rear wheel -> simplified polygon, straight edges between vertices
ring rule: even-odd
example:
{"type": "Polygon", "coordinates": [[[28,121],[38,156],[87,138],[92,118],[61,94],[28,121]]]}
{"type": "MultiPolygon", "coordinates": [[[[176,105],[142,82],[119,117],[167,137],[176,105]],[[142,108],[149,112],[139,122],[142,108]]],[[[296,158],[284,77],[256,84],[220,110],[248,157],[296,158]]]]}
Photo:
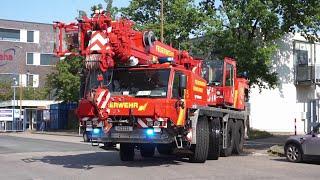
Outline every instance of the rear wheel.
{"type": "Polygon", "coordinates": [[[303,153],[300,147],[300,146],[297,145],[293,143],[288,145],[287,145],[285,149],[285,154],[288,161],[297,163],[302,161],[302,155],[303,153]]]}
{"type": "Polygon", "coordinates": [[[233,153],[238,154],[239,154],[243,151],[244,139],[244,133],[245,133],[243,121],[239,120],[238,120],[235,125],[235,137],[234,144],[233,153]]]}
{"type": "Polygon", "coordinates": [[[123,161],[133,161],[134,159],[134,154],[135,156],[134,149],[134,144],[126,143],[121,143],[120,146],[120,159],[123,161]]]}
{"type": "Polygon", "coordinates": [[[160,154],[164,155],[168,155],[172,154],[173,148],[172,144],[159,144],[157,145],[157,149],[159,153],[160,154]]]}
{"type": "Polygon", "coordinates": [[[210,131],[209,146],[208,155],[207,159],[210,160],[218,160],[218,159],[220,155],[220,122],[218,118],[216,118],[210,122],[210,131]]]}
{"type": "Polygon", "coordinates": [[[155,145],[153,144],[142,144],[140,147],[140,153],[142,157],[150,157],[154,156],[155,152],[155,145]]]}
{"type": "Polygon", "coordinates": [[[196,133],[196,145],[192,147],[193,152],[194,152],[189,159],[191,163],[192,162],[197,163],[201,163],[205,162],[208,156],[209,142],[209,126],[208,121],[206,117],[199,117],[197,124],[196,133]]]}
{"type": "Polygon", "coordinates": [[[228,119],[227,132],[227,138],[226,136],[227,140],[226,147],[225,149],[222,149],[221,154],[223,157],[227,157],[231,155],[232,153],[233,148],[234,144],[234,137],[235,131],[234,132],[235,127],[235,124],[233,120],[231,118],[229,121],[228,119]]]}

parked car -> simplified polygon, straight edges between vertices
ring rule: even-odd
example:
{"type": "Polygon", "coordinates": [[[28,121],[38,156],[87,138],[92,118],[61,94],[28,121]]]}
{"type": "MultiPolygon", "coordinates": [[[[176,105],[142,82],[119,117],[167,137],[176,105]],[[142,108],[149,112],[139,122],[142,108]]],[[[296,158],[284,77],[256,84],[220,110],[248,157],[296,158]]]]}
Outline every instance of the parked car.
{"type": "Polygon", "coordinates": [[[288,161],[293,162],[300,162],[307,159],[311,159],[320,158],[320,133],[319,131],[320,127],[320,123],[319,123],[313,127],[313,130],[305,135],[292,136],[288,138],[285,144],[284,149],[285,155],[288,161]]]}

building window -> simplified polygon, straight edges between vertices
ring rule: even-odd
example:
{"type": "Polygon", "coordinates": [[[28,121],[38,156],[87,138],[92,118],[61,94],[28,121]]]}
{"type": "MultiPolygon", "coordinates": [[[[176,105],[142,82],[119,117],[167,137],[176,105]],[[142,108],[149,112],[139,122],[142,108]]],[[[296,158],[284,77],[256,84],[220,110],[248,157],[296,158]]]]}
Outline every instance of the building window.
{"type": "Polygon", "coordinates": [[[296,41],[294,41],[294,60],[297,66],[298,65],[308,65],[310,63],[312,64],[311,60],[312,52],[311,54],[312,48],[312,44],[308,42],[296,41]]]}
{"type": "Polygon", "coordinates": [[[234,82],[233,78],[234,74],[233,76],[234,69],[232,65],[231,64],[227,64],[226,67],[226,79],[225,86],[232,86],[234,85],[233,81],[234,82]]]}
{"type": "Polygon", "coordinates": [[[27,65],[33,65],[34,64],[34,60],[33,53],[27,53],[27,65]]]}
{"type": "Polygon", "coordinates": [[[54,65],[58,62],[58,58],[56,57],[52,54],[41,54],[40,57],[40,65],[54,65]]]}
{"type": "Polygon", "coordinates": [[[306,50],[296,50],[296,55],[297,63],[300,65],[307,65],[308,63],[308,51],[306,50]]]}
{"type": "Polygon", "coordinates": [[[34,75],[32,74],[27,74],[27,86],[29,87],[33,87],[33,86],[34,82],[33,84],[34,80],[34,75]]]}
{"type": "Polygon", "coordinates": [[[27,31],[27,42],[34,42],[34,31],[27,31]]]}
{"type": "Polygon", "coordinates": [[[0,28],[0,40],[16,41],[20,41],[20,30],[10,29],[8,29],[0,28]]]}

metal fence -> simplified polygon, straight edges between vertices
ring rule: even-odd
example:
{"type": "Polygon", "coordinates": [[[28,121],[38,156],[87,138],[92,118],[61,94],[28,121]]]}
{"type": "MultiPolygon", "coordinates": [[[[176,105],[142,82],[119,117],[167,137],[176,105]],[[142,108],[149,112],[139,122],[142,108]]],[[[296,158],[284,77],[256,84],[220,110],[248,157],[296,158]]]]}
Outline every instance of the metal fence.
{"type": "Polygon", "coordinates": [[[50,109],[44,109],[26,108],[22,111],[23,113],[21,121],[18,115],[12,116],[12,109],[3,110],[3,116],[9,116],[0,118],[0,132],[20,131],[29,130],[45,131],[50,130],[57,130],[74,129],[78,129],[79,123],[75,114],[75,110],[78,104],[74,103],[60,103],[58,104],[54,104],[50,105],[50,109]]]}
{"type": "Polygon", "coordinates": [[[20,131],[24,131],[23,127],[23,123],[22,119],[21,121],[19,120],[15,120],[17,121],[0,121],[0,132],[5,132],[20,131]]]}

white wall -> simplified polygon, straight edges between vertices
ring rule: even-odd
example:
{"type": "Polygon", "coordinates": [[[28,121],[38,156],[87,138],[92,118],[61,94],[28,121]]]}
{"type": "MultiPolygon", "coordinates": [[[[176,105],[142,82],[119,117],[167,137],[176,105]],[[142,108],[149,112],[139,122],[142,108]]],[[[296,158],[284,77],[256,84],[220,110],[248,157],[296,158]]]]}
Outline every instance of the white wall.
{"type": "Polygon", "coordinates": [[[252,88],[250,93],[251,113],[250,124],[252,128],[274,132],[279,132],[294,133],[294,124],[295,118],[297,121],[297,129],[298,133],[304,133],[304,121],[301,120],[301,113],[305,111],[304,108],[304,103],[299,103],[297,100],[297,94],[296,87],[294,84],[294,71],[293,48],[293,39],[300,39],[301,37],[288,34],[282,39],[277,42],[279,46],[279,50],[275,54],[273,60],[273,70],[278,73],[279,84],[276,89],[262,89],[262,92],[260,93],[258,88],[252,88]]]}
{"type": "Polygon", "coordinates": [[[250,101],[251,105],[251,111],[250,124],[252,128],[274,132],[294,132],[294,120],[297,119],[297,130],[300,134],[304,132],[304,123],[301,119],[301,114],[304,110],[303,104],[295,102],[296,96],[295,85],[286,84],[282,86],[281,91],[279,88],[272,90],[263,90],[260,94],[258,89],[252,89],[250,101]]]}

